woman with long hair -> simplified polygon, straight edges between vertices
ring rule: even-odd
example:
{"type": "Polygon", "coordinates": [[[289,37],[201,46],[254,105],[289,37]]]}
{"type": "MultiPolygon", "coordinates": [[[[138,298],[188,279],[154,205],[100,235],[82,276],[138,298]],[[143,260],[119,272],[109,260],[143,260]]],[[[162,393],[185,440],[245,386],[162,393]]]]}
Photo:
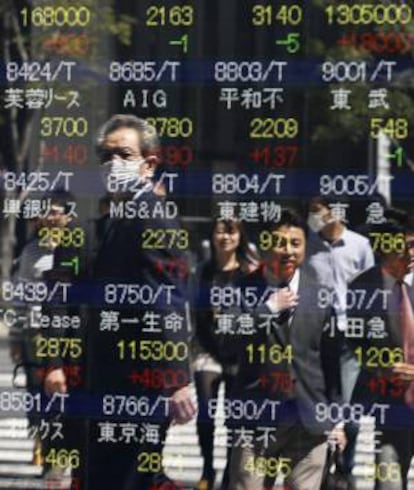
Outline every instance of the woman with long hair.
{"type": "MultiPolygon", "coordinates": [[[[230,334],[220,333],[218,322],[221,311],[220,306],[211,306],[211,289],[235,286],[239,283],[243,276],[255,270],[258,261],[254,252],[250,250],[246,234],[241,222],[237,220],[215,219],[210,236],[211,252],[211,259],[204,263],[200,272],[200,283],[196,313],[194,374],[199,410],[197,421],[197,430],[203,461],[203,469],[201,478],[197,485],[197,490],[213,490],[216,474],[213,465],[215,404],[211,405],[211,401],[217,399],[220,382],[224,382],[226,394],[230,393],[233,382],[237,373],[237,344],[230,334]]],[[[227,447],[227,463],[224,471],[221,489],[226,490],[229,479],[230,448],[227,447]]]]}

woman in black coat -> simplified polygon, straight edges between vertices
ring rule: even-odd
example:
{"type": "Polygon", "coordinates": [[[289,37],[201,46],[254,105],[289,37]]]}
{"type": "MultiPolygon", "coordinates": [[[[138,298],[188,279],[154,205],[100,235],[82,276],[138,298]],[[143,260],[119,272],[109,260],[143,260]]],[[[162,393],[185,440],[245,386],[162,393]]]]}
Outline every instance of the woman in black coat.
{"type": "MultiPolygon", "coordinates": [[[[216,219],[214,223],[210,237],[211,249],[211,259],[202,265],[200,273],[200,281],[196,314],[194,375],[199,409],[197,421],[197,431],[204,464],[201,478],[197,485],[197,490],[213,490],[216,473],[213,467],[214,423],[219,385],[224,381],[226,394],[230,393],[237,371],[237,344],[235,338],[221,330],[219,320],[222,310],[219,297],[224,288],[228,289],[239,284],[243,276],[253,271],[256,267],[257,260],[254,253],[250,249],[241,221],[216,219]]],[[[227,448],[227,464],[223,475],[222,490],[227,488],[229,477],[230,448],[227,448]]]]}

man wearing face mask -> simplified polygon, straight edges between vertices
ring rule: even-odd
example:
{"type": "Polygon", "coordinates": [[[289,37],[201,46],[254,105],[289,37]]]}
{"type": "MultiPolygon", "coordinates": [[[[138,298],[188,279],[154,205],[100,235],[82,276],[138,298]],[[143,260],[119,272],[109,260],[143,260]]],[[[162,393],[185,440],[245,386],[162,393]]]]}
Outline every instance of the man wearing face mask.
{"type": "MultiPolygon", "coordinates": [[[[87,451],[81,457],[84,468],[81,490],[143,490],[161,488],[162,481],[157,483],[156,476],[163,478],[162,457],[163,442],[169,422],[185,423],[195,415],[195,409],[188,385],[190,381],[188,362],[188,333],[186,307],[186,278],[181,266],[184,260],[183,251],[187,246],[186,233],[175,219],[165,214],[165,199],[157,190],[152,178],[159,161],[159,142],[155,129],[144,120],[131,115],[114,115],[102,126],[97,139],[97,148],[102,176],[110,197],[110,215],[95,258],[88,296],[89,310],[85,351],[87,399],[88,407],[87,451]],[[130,214],[119,217],[119,204],[123,204],[130,214]],[[147,429],[152,429],[152,436],[146,439],[147,429]]],[[[49,375],[44,386],[49,393],[66,392],[64,373],[56,370],[49,375]]]]}
{"type": "MultiPolygon", "coordinates": [[[[326,196],[318,196],[311,199],[309,206],[308,225],[312,232],[309,237],[307,251],[307,263],[313,269],[319,282],[326,286],[326,293],[331,296],[333,306],[337,315],[338,329],[343,332],[347,329],[347,293],[348,285],[357,275],[373,266],[375,262],[373,253],[368,239],[361,235],[350,230],[339,220],[334,217],[330,205],[337,201],[334,197],[326,196]]],[[[345,402],[349,402],[359,369],[352,354],[345,345],[341,357],[341,370],[342,394],[345,402]]],[[[357,427],[350,425],[346,429],[348,441],[344,456],[345,471],[350,477],[354,463],[355,444],[358,431],[357,427]]]]}

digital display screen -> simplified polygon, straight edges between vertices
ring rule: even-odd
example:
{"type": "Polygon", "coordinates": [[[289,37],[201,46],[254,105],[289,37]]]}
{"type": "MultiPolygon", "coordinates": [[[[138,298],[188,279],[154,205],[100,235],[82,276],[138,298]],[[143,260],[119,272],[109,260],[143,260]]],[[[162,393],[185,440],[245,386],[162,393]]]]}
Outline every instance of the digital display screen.
{"type": "Polygon", "coordinates": [[[414,449],[414,147],[412,129],[414,122],[414,2],[409,0],[207,0],[71,0],[0,0],[1,24],[0,183],[0,489],[99,490],[235,490],[414,489],[410,467],[414,449]]]}

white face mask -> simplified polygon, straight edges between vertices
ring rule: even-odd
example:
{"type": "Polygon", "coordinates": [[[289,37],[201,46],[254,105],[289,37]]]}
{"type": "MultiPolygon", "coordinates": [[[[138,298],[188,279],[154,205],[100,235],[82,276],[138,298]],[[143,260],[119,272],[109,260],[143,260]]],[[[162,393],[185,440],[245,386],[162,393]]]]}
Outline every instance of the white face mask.
{"type": "Polygon", "coordinates": [[[105,185],[108,192],[135,192],[139,191],[140,187],[150,180],[150,175],[146,174],[142,175],[139,168],[147,161],[143,158],[132,160],[128,160],[117,158],[103,163],[101,166],[101,174],[105,185]]]}
{"type": "Polygon", "coordinates": [[[329,222],[324,219],[325,213],[321,212],[311,212],[308,214],[308,218],[307,223],[310,229],[316,233],[320,232],[328,223],[329,222]]]}

